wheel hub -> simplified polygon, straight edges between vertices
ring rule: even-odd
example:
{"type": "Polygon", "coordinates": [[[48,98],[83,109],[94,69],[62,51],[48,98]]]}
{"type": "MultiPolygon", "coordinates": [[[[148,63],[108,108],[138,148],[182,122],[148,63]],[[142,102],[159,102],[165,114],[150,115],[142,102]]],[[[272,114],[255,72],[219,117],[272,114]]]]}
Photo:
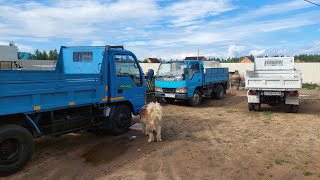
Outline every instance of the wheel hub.
{"type": "Polygon", "coordinates": [[[19,144],[17,140],[15,139],[4,139],[0,144],[0,160],[3,160],[16,159],[19,151],[19,144]]]}

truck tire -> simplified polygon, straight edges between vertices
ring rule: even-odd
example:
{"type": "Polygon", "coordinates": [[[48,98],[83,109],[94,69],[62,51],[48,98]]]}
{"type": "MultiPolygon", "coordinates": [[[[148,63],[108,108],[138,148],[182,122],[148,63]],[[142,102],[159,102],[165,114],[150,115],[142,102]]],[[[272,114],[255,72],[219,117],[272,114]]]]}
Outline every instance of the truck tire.
{"type": "Polygon", "coordinates": [[[117,106],[114,113],[112,115],[111,120],[112,126],[111,133],[114,135],[120,135],[128,131],[131,124],[132,116],[130,107],[127,105],[122,104],[117,106]]]}
{"type": "Polygon", "coordinates": [[[289,113],[291,112],[291,106],[293,105],[289,104],[284,104],[284,112],[289,113]]]}
{"type": "Polygon", "coordinates": [[[20,126],[16,125],[4,125],[0,127],[0,176],[6,176],[14,173],[21,169],[31,158],[34,151],[34,140],[32,134],[26,129],[20,126]]]}
{"type": "Polygon", "coordinates": [[[191,106],[197,106],[201,103],[202,99],[202,96],[200,92],[201,91],[195,90],[193,96],[192,95],[191,99],[188,100],[188,104],[191,106]]]}
{"type": "Polygon", "coordinates": [[[291,108],[291,112],[294,113],[298,113],[299,105],[292,105],[291,108]]]}
{"type": "Polygon", "coordinates": [[[254,111],[260,111],[261,109],[261,103],[255,103],[254,106],[254,111]]]}
{"type": "Polygon", "coordinates": [[[224,94],[225,91],[223,86],[222,85],[218,85],[217,88],[217,90],[214,95],[216,99],[220,99],[219,100],[223,98],[225,93],[224,94]]]}
{"type": "Polygon", "coordinates": [[[248,103],[248,107],[249,111],[253,111],[254,107],[253,103],[248,103]]]}
{"type": "Polygon", "coordinates": [[[164,98],[167,103],[169,104],[173,104],[175,101],[175,99],[171,98],[164,98]]]}

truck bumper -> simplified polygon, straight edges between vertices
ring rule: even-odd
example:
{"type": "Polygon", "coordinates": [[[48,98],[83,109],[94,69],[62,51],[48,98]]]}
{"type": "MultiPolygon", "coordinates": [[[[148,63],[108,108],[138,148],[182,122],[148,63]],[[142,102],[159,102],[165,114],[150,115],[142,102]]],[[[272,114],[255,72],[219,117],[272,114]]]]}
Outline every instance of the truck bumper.
{"type": "MultiPolygon", "coordinates": [[[[187,93],[183,94],[185,93],[173,93],[175,94],[175,98],[173,99],[184,100],[188,100],[188,94],[187,93]]],[[[165,97],[165,93],[161,92],[155,92],[155,96],[158,98],[164,98],[165,97]]]]}

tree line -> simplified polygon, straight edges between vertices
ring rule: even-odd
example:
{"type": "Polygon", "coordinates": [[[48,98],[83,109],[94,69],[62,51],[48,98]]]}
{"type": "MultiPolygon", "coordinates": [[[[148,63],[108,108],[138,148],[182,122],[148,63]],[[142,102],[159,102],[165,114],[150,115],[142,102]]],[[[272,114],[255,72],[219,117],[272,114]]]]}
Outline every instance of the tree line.
{"type": "Polygon", "coordinates": [[[9,45],[9,46],[13,46],[17,47],[18,53],[18,59],[38,60],[57,60],[59,55],[57,49],[50,50],[49,52],[45,51],[46,50],[41,51],[38,49],[35,50],[34,53],[27,52],[29,53],[24,52],[20,52],[18,47],[14,42],[10,42],[9,45]]]}

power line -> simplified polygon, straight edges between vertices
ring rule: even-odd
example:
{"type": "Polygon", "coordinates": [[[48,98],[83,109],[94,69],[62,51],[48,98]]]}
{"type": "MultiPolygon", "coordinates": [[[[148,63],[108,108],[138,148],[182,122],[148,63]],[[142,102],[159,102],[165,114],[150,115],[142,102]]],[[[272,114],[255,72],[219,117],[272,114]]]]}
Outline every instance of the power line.
{"type": "Polygon", "coordinates": [[[303,0],[305,1],[312,4],[319,6],[320,6],[320,4],[315,3],[308,0],[303,0]]]}

